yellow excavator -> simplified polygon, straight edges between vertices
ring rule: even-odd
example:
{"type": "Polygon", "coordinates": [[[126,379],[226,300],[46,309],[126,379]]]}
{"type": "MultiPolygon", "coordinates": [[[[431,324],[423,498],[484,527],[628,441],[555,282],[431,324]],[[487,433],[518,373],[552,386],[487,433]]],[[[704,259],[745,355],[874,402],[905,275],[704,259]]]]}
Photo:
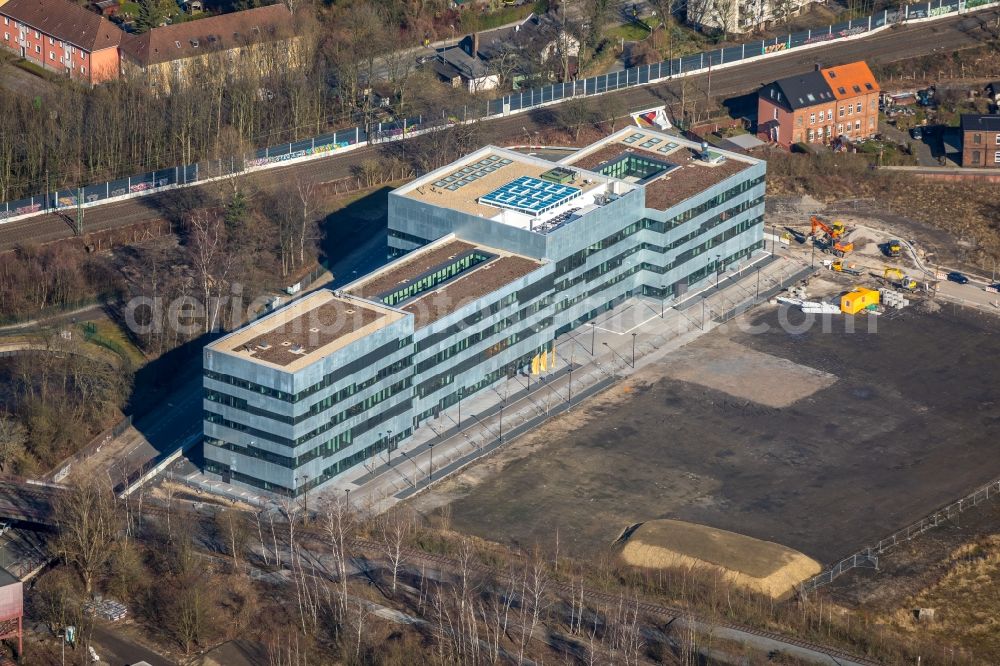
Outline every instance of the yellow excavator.
{"type": "Polygon", "coordinates": [[[915,290],[918,285],[917,281],[911,277],[904,274],[899,268],[889,267],[884,270],[883,277],[886,281],[902,289],[910,291],[915,290]]]}

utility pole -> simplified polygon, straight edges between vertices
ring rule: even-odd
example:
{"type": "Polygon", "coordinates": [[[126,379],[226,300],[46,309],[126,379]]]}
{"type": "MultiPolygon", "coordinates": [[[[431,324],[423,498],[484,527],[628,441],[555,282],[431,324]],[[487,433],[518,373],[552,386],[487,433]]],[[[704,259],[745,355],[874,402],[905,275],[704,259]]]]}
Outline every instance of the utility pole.
{"type": "Polygon", "coordinates": [[[708,67],[707,90],[707,102],[710,108],[711,104],[711,97],[712,69],[712,57],[710,54],[708,57],[708,67]]]}
{"type": "Polygon", "coordinates": [[[83,232],[84,215],[83,204],[83,199],[84,191],[83,187],[78,188],[77,204],[76,227],[76,236],[82,236],[83,232]]]}

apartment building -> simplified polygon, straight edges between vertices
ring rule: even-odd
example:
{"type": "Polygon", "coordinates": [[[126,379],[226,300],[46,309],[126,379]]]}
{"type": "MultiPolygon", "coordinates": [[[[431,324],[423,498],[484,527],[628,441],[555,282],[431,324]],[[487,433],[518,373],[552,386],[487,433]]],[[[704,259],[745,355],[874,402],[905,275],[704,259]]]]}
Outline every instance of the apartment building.
{"type": "Polygon", "coordinates": [[[1000,115],[994,114],[987,115],[971,114],[963,114],[961,118],[960,125],[962,137],[962,167],[1000,168],[1000,115]]]}
{"type": "Polygon", "coordinates": [[[778,80],[764,86],[758,94],[758,136],[787,148],[796,143],[815,143],[828,144],[839,138],[854,140],[873,136],[878,130],[878,99],[880,88],[866,62],[859,61],[835,67],[818,68],[814,71],[778,80]]]}
{"type": "Polygon", "coordinates": [[[169,93],[172,86],[183,85],[190,77],[228,75],[238,71],[252,71],[261,77],[277,70],[297,66],[301,60],[301,38],[296,36],[294,16],[284,3],[261,7],[154,28],[139,35],[126,37],[121,46],[123,76],[145,80],[154,90],[169,93]]]}
{"type": "Polygon", "coordinates": [[[390,247],[399,258],[337,291],[319,291],[207,346],[205,350],[204,451],[206,473],[229,482],[288,495],[321,485],[382,451],[392,450],[422,423],[501,380],[521,372],[544,373],[556,366],[554,339],[639,293],[671,302],[763,249],[764,161],[714,149],[656,130],[628,127],[556,163],[490,145],[395,190],[389,196],[390,247]]]}
{"type": "Polygon", "coordinates": [[[7,50],[37,65],[91,85],[117,78],[119,74],[119,46],[124,33],[104,17],[66,0],[8,0],[0,5],[3,40],[0,44],[7,50]]]}
{"type": "Polygon", "coordinates": [[[716,30],[728,34],[740,34],[764,28],[777,21],[784,21],[800,13],[802,9],[815,0],[689,0],[685,5],[685,18],[687,23],[700,29],[716,30]]]}

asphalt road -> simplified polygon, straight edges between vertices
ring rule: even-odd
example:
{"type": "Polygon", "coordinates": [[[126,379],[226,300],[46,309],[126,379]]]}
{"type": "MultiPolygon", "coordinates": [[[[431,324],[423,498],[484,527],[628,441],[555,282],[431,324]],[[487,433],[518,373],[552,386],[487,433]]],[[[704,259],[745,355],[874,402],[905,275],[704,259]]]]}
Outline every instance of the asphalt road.
{"type": "MultiPolygon", "coordinates": [[[[784,55],[762,61],[717,69],[712,73],[711,90],[713,97],[728,98],[754,91],[763,83],[810,69],[817,63],[831,65],[864,59],[871,63],[885,63],[941,51],[946,52],[983,43],[992,35],[983,25],[1000,20],[1000,12],[994,9],[944,20],[906,26],[879,33],[868,38],[803,50],[793,50],[784,55]]],[[[85,227],[91,231],[117,227],[165,217],[178,195],[174,191],[110,204],[86,210],[85,227]]],[[[353,166],[373,156],[379,148],[368,146],[334,157],[265,171],[269,182],[287,181],[299,177],[307,181],[326,182],[349,176],[353,166]]],[[[51,214],[0,225],[0,249],[7,249],[24,242],[44,243],[72,235],[71,224],[61,215],[51,214]]],[[[679,104],[681,97],[681,81],[614,92],[632,110],[662,104],[679,104]]],[[[551,122],[549,113],[529,112],[489,121],[489,126],[496,143],[524,136],[524,128],[537,131],[551,122]]],[[[685,79],[688,83],[687,99],[696,99],[708,89],[708,77],[704,75],[685,79]]]]}
{"type": "Polygon", "coordinates": [[[144,661],[154,666],[173,666],[175,662],[171,661],[144,647],[135,643],[112,628],[98,624],[94,628],[91,642],[99,656],[102,664],[110,666],[127,666],[144,661]]]}

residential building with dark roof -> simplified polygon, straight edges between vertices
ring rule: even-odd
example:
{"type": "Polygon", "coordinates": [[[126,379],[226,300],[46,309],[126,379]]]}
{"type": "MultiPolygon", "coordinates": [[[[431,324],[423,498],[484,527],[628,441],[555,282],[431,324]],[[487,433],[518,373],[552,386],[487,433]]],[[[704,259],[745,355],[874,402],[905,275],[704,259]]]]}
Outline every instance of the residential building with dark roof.
{"type": "Polygon", "coordinates": [[[861,61],[836,67],[818,68],[814,71],[778,80],[764,86],[758,93],[758,135],[787,148],[796,143],[830,143],[841,137],[851,140],[870,137],[877,133],[879,85],[867,65],[861,61]]]}
{"type": "Polygon", "coordinates": [[[539,73],[540,67],[549,64],[564,79],[575,72],[580,45],[578,40],[562,27],[550,14],[541,15],[532,14],[517,24],[487,31],[476,32],[463,38],[458,45],[441,50],[433,68],[440,78],[456,87],[461,85],[471,92],[490,90],[520,81],[530,75],[539,73]]]}
{"type": "Polygon", "coordinates": [[[9,0],[0,5],[3,40],[0,44],[6,49],[27,60],[45,68],[91,85],[118,78],[120,68],[119,46],[124,33],[104,17],[66,0],[9,0]]]}
{"type": "Polygon", "coordinates": [[[125,77],[144,77],[152,88],[168,93],[172,85],[181,84],[196,72],[230,73],[238,69],[255,68],[261,76],[279,67],[296,66],[300,61],[300,40],[296,35],[294,16],[283,3],[262,7],[154,28],[143,34],[126,37],[122,44],[122,67],[125,77]]]}
{"type": "Polygon", "coordinates": [[[966,114],[961,116],[960,126],[962,137],[962,166],[967,167],[994,168],[1000,168],[1000,115],[994,114],[987,115],[973,114],[966,114]]]}

